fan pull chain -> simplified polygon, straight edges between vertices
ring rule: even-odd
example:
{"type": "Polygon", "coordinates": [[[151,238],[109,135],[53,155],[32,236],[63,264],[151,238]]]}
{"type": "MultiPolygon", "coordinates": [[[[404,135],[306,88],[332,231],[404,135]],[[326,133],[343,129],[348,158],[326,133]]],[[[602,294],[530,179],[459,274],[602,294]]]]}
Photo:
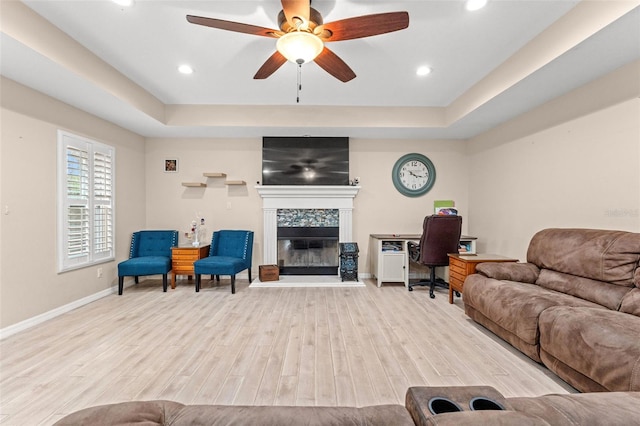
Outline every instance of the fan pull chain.
{"type": "Polygon", "coordinates": [[[301,72],[303,61],[302,59],[299,59],[296,61],[298,65],[297,76],[297,92],[296,103],[299,103],[300,97],[300,91],[302,90],[301,79],[301,72]]]}

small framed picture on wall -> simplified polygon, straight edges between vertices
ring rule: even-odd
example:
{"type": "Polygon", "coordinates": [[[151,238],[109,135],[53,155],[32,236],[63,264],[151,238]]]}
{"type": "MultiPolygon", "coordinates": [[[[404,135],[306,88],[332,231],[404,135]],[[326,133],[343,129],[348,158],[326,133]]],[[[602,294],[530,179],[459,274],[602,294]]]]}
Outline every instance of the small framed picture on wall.
{"type": "Polygon", "coordinates": [[[178,158],[165,158],[164,163],[164,172],[169,172],[173,173],[178,172],[178,158]]]}

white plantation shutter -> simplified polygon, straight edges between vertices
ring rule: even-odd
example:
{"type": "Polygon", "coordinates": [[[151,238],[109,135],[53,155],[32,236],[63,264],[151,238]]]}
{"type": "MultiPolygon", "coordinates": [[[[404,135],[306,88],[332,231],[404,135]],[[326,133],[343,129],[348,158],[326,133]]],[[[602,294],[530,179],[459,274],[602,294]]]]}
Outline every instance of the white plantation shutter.
{"type": "Polygon", "coordinates": [[[58,161],[59,215],[58,220],[59,240],[59,272],[114,259],[114,149],[109,146],[61,131],[58,133],[58,161]]]}
{"type": "Polygon", "coordinates": [[[93,169],[94,185],[94,209],[93,222],[94,248],[93,252],[96,260],[113,257],[113,228],[112,224],[113,212],[112,205],[113,201],[112,197],[113,185],[112,154],[111,150],[94,149],[94,165],[93,169]]]}

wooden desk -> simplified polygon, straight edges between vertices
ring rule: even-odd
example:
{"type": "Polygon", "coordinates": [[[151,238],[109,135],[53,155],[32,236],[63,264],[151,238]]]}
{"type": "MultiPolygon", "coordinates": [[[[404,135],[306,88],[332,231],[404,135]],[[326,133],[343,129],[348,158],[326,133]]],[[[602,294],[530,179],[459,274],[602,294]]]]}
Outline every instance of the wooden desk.
{"type": "Polygon", "coordinates": [[[209,255],[210,244],[206,244],[198,247],[188,246],[172,247],[172,269],[171,288],[175,290],[176,279],[176,275],[188,275],[188,279],[190,280],[194,274],[194,262],[209,255]]]}
{"type": "Polygon", "coordinates": [[[479,254],[473,255],[449,254],[449,303],[453,304],[453,294],[455,290],[463,294],[463,288],[464,282],[467,276],[475,273],[476,267],[479,263],[492,262],[518,262],[518,260],[502,256],[490,254],[479,254]]]}

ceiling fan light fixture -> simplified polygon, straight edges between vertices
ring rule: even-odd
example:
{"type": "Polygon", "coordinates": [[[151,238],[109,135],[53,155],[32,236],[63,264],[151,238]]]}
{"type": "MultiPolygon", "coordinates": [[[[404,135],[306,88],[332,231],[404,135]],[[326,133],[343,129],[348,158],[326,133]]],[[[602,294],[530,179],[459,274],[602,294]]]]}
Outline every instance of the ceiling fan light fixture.
{"type": "Polygon", "coordinates": [[[183,64],[178,67],[178,71],[182,74],[188,75],[193,74],[194,70],[193,69],[190,65],[187,64],[183,64]]]}
{"type": "Polygon", "coordinates": [[[468,11],[474,11],[478,10],[482,8],[487,4],[487,0],[467,0],[466,4],[465,6],[468,11]]]}
{"type": "Polygon", "coordinates": [[[428,66],[421,66],[416,70],[416,74],[419,76],[425,76],[431,73],[432,72],[432,68],[428,66]]]}
{"type": "Polygon", "coordinates": [[[320,38],[310,32],[300,31],[293,31],[283,35],[277,40],[276,47],[279,52],[288,60],[294,63],[306,63],[312,61],[321,53],[324,48],[324,44],[320,38]]]}

